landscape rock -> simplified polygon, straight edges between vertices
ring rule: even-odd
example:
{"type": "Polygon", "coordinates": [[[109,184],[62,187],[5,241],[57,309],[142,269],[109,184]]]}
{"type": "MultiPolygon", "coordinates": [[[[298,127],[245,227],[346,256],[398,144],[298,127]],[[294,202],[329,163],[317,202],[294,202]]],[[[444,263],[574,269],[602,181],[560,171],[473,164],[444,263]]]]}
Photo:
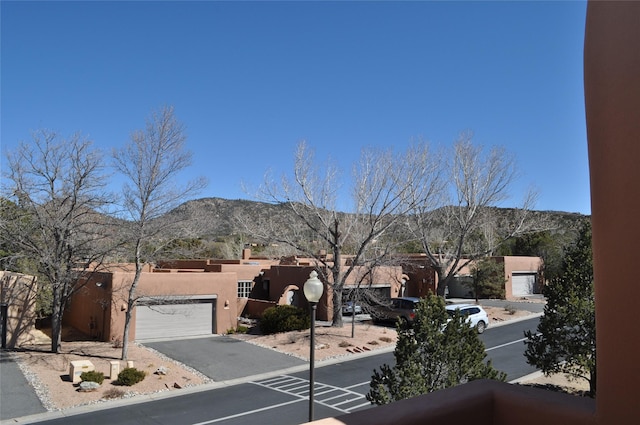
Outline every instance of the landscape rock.
{"type": "Polygon", "coordinates": [[[167,368],[164,366],[160,366],[154,373],[158,375],[167,375],[168,373],[168,368],[167,368]]]}
{"type": "Polygon", "coordinates": [[[90,392],[97,391],[97,390],[101,385],[96,382],[90,381],[82,381],[79,385],[79,391],[82,392],[90,392]]]}

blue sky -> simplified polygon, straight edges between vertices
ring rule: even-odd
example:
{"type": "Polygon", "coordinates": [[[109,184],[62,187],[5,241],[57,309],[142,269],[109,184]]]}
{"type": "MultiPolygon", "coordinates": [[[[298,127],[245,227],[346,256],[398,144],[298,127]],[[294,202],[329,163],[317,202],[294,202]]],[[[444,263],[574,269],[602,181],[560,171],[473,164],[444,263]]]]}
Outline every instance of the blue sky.
{"type": "Polygon", "coordinates": [[[512,189],[513,201],[502,206],[516,206],[526,188],[534,184],[541,193],[535,209],[590,213],[589,185],[582,75],[582,56],[586,1],[528,2],[326,2],[322,1],[260,2],[23,2],[1,1],[1,137],[3,153],[21,140],[29,140],[32,129],[49,128],[67,136],[80,130],[105,150],[125,144],[132,131],[143,127],[148,113],[164,105],[174,105],[177,118],[187,126],[188,148],[194,152],[194,164],[183,177],[205,175],[210,185],[200,196],[251,199],[242,189],[241,182],[258,186],[268,168],[277,174],[292,170],[294,146],[304,138],[321,161],[329,155],[345,167],[345,176],[364,146],[403,148],[419,137],[437,145],[450,145],[461,131],[473,130],[476,144],[503,146],[516,157],[521,176],[512,189]]]}

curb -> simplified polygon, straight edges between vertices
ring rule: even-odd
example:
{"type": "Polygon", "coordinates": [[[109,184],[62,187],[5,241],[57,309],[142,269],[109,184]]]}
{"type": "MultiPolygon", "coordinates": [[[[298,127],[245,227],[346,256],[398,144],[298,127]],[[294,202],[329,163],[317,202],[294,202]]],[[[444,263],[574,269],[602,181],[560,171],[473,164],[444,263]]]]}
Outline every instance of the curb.
{"type": "Polygon", "coordinates": [[[532,373],[513,380],[508,382],[510,384],[519,384],[531,381],[543,376],[544,376],[544,373],[540,371],[537,371],[532,373]]]}
{"type": "Polygon", "coordinates": [[[531,313],[531,314],[513,319],[499,322],[493,322],[489,325],[487,329],[490,329],[503,326],[512,324],[530,319],[542,317],[545,313],[531,313]]]}

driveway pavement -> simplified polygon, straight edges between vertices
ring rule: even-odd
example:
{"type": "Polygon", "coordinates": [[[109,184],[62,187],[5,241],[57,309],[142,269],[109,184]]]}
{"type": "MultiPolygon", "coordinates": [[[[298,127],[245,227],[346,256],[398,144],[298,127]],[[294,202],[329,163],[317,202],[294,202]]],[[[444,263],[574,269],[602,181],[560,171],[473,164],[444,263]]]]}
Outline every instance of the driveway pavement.
{"type": "Polygon", "coordinates": [[[0,350],[0,420],[13,418],[42,413],[46,411],[32,387],[25,378],[22,372],[9,351],[0,350]]]}
{"type": "Polygon", "coordinates": [[[145,343],[143,344],[177,361],[193,368],[217,382],[247,377],[308,364],[304,360],[226,336],[214,336],[202,338],[179,340],[171,340],[145,343]]]}

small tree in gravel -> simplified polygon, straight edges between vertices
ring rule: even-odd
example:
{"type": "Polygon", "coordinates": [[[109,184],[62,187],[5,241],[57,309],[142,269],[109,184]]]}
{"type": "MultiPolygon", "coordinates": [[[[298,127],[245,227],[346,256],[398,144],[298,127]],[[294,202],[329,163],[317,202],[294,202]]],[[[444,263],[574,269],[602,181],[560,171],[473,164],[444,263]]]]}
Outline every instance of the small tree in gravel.
{"type": "Polygon", "coordinates": [[[505,295],[505,285],[504,264],[500,263],[489,257],[485,257],[475,262],[471,269],[471,273],[473,276],[473,281],[469,286],[473,288],[476,303],[478,303],[480,298],[495,298],[502,299],[505,295]]]}
{"type": "Polygon", "coordinates": [[[527,338],[525,355],[528,363],[542,370],[545,374],[562,373],[574,379],[586,379],[590,385],[589,396],[596,397],[596,340],[594,282],[591,241],[591,226],[589,222],[582,230],[574,247],[568,250],[564,260],[563,271],[543,290],[547,301],[542,318],[535,333],[528,331],[524,333],[527,338]]]}
{"type": "Polygon", "coordinates": [[[494,379],[504,381],[506,374],[493,369],[490,361],[485,363],[485,348],[475,329],[468,325],[458,311],[450,318],[446,311],[443,299],[437,296],[429,295],[418,303],[413,326],[398,326],[398,339],[394,353],[396,366],[383,365],[379,371],[374,371],[370,385],[370,390],[366,397],[373,404],[382,405],[468,382],[477,379],[494,379]]]}

